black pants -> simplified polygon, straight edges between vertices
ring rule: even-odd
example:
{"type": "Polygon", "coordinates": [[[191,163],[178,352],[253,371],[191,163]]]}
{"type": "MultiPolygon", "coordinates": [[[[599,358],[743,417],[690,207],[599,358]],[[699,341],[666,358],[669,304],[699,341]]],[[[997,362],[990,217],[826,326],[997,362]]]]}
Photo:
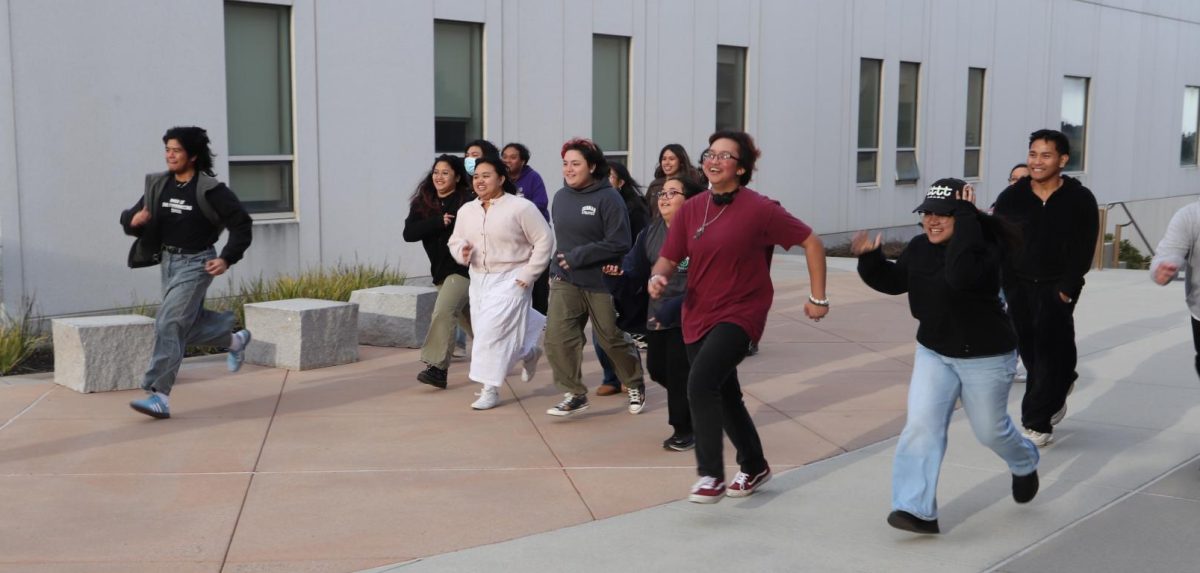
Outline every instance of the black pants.
{"type": "Polygon", "coordinates": [[[1196,351],[1195,366],[1198,376],[1200,376],[1200,322],[1193,318],[1192,317],[1191,321],[1194,345],[1196,351]]]}
{"type": "Polygon", "coordinates": [[[546,269],[534,283],[531,295],[532,297],[532,307],[543,315],[548,315],[549,284],[550,270],[548,265],[546,269]]]}
{"type": "Polygon", "coordinates": [[[1069,388],[1078,376],[1075,370],[1077,361],[1073,315],[1075,303],[1064,303],[1059,296],[1059,291],[1054,283],[1038,283],[1019,281],[1005,289],[1009,312],[1017,332],[1019,354],[1027,370],[1026,390],[1022,403],[1022,424],[1027,428],[1044,433],[1052,433],[1051,417],[1064,406],[1069,388]]]}
{"type": "Polygon", "coordinates": [[[673,428],[676,435],[687,435],[693,433],[692,419],[688,397],[688,380],[690,369],[688,351],[683,341],[681,328],[673,328],[665,330],[649,331],[644,338],[647,344],[646,361],[646,369],[652,379],[667,389],[668,401],[668,422],[673,428]]]}
{"type": "Polygon", "coordinates": [[[750,337],[741,327],[728,323],[719,323],[700,340],[687,346],[691,367],[688,383],[688,394],[694,428],[698,474],[724,479],[723,445],[722,432],[727,435],[737,451],[737,462],[744,473],[756,474],[767,468],[759,435],[742,399],[736,368],[746,355],[750,337]]]}

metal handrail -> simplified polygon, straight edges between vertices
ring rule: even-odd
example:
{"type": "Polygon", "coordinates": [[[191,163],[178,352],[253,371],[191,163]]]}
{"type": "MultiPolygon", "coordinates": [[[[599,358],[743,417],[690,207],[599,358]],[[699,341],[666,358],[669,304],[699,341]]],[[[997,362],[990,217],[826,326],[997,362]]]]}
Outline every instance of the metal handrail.
{"type": "MultiPolygon", "coordinates": [[[[1132,225],[1149,251],[1151,256],[1155,256],[1154,248],[1144,234],[1126,205],[1124,201],[1119,201],[1106,204],[1106,210],[1110,210],[1115,206],[1120,206],[1124,211],[1129,219],[1127,223],[1115,225],[1115,227],[1122,227],[1132,225]]],[[[1119,249],[1119,245],[1114,245],[1114,249],[1119,249]]]]}

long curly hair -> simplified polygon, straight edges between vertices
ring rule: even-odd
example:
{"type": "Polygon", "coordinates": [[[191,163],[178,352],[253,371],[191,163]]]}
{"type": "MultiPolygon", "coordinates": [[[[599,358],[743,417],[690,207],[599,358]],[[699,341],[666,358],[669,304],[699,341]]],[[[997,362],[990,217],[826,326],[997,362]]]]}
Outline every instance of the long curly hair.
{"type": "Polygon", "coordinates": [[[458,178],[455,188],[454,195],[459,196],[462,203],[471,200],[472,196],[470,184],[470,177],[466,172],[462,159],[456,156],[444,153],[436,158],[426,175],[417,186],[410,198],[410,208],[423,216],[429,216],[439,212],[440,208],[440,201],[433,182],[433,172],[439,163],[447,163],[458,178]]]}

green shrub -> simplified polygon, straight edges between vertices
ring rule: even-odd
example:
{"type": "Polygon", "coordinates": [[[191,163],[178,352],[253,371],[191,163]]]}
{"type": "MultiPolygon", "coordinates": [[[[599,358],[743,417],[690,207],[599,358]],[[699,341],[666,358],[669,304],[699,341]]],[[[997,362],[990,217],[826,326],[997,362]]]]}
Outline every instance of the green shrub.
{"type": "Polygon", "coordinates": [[[26,299],[23,304],[20,315],[15,318],[5,312],[0,319],[0,375],[7,375],[19,366],[34,353],[40,345],[47,341],[47,336],[34,334],[31,322],[33,303],[32,299],[26,299]]]}
{"type": "MultiPolygon", "coordinates": [[[[1119,246],[1118,260],[1126,263],[1126,268],[1131,269],[1148,269],[1151,258],[1143,256],[1137,248],[1127,239],[1122,239],[1119,246]]],[[[1113,241],[1113,234],[1105,234],[1105,241],[1113,241]]]]}
{"type": "Polygon", "coordinates": [[[217,311],[231,310],[236,314],[238,324],[244,324],[243,304],[295,298],[310,298],[348,302],[352,291],[380,286],[404,284],[406,278],[404,274],[385,264],[380,266],[360,263],[349,264],[340,262],[331,269],[311,269],[296,276],[282,275],[269,280],[260,277],[249,281],[242,281],[232,295],[210,300],[207,307],[217,311]]]}

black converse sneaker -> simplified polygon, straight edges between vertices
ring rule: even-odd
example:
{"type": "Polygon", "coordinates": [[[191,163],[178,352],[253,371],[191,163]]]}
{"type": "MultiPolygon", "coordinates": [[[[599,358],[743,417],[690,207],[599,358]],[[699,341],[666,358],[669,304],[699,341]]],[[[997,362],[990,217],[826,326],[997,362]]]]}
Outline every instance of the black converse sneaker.
{"type": "Polygon", "coordinates": [[[566,393],[562,402],[545,412],[550,415],[564,417],[573,415],[589,407],[586,393],[578,395],[570,393],[566,393]]]}

